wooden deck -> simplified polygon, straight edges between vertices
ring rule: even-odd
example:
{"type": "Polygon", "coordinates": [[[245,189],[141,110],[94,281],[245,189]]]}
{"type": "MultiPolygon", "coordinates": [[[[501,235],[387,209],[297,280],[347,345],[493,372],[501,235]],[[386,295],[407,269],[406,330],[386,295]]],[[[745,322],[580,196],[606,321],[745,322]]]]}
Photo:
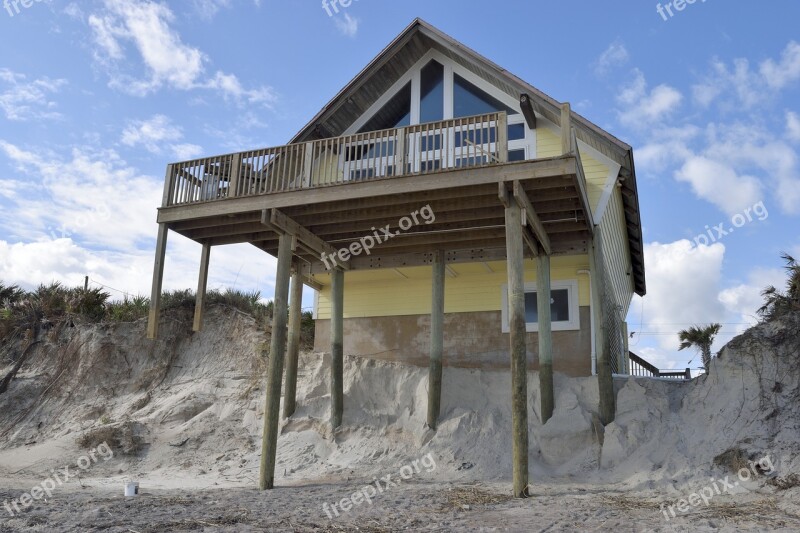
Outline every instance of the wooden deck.
{"type": "Polygon", "coordinates": [[[320,256],[349,248],[369,236],[380,238],[388,224],[392,237],[357,255],[339,265],[347,269],[391,268],[432,264],[434,252],[444,250],[448,264],[505,259],[505,208],[509,197],[517,198],[531,224],[527,240],[533,247],[537,241],[549,255],[586,253],[593,226],[574,130],[564,140],[565,156],[507,163],[504,113],[499,113],[239,153],[169,165],[163,203],[157,222],[180,234],[208,246],[248,243],[276,256],[280,234],[287,233],[295,239],[294,252],[305,278],[329,270],[320,256]],[[412,216],[418,220],[409,228],[399,228],[401,219],[412,216]],[[432,222],[417,215],[423,207],[430,211],[432,222]]]}

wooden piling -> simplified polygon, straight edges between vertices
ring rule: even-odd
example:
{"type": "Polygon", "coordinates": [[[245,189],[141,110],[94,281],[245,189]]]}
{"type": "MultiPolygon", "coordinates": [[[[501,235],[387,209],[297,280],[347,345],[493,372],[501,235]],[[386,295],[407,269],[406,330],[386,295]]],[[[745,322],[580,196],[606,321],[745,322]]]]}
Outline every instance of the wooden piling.
{"type": "Polygon", "coordinates": [[[508,283],[508,297],[512,393],[512,444],[513,466],[513,488],[514,496],[520,498],[527,496],[528,478],[528,428],[527,405],[527,372],[526,331],[524,289],[524,251],[523,230],[521,218],[521,210],[515,202],[510,202],[505,210],[508,283]]]}
{"type": "Polygon", "coordinates": [[[147,332],[147,338],[153,340],[158,338],[162,286],[166,248],[167,246],[168,228],[165,223],[160,223],[158,229],[152,284],[150,304],[147,332]]]}
{"type": "Polygon", "coordinates": [[[440,412],[442,380],[443,339],[444,317],[445,257],[443,250],[439,250],[435,253],[432,271],[432,300],[429,381],[428,398],[427,425],[432,429],[437,429],[440,412]]]}
{"type": "Polygon", "coordinates": [[[210,254],[211,245],[205,243],[202,247],[197,294],[196,292],[195,310],[193,326],[193,331],[198,332],[202,330],[205,307],[210,254]]]}
{"type": "Polygon", "coordinates": [[[331,353],[332,357],[331,366],[331,425],[334,430],[342,425],[343,414],[343,391],[344,387],[343,380],[343,305],[344,281],[344,272],[339,269],[334,269],[331,274],[332,287],[331,292],[331,353]]]}
{"type": "Polygon", "coordinates": [[[291,289],[289,307],[289,334],[285,382],[284,407],[284,417],[287,418],[293,415],[296,409],[296,397],[297,377],[300,346],[300,339],[302,316],[302,302],[303,286],[302,277],[296,269],[291,278],[291,289]]]}
{"type": "Polygon", "coordinates": [[[278,261],[275,288],[272,334],[270,347],[263,435],[259,486],[261,490],[272,489],[274,485],[274,476],[276,461],[277,443],[282,376],[286,346],[288,313],[288,297],[292,255],[291,245],[292,237],[284,234],[279,236],[278,261]]]}
{"type": "Polygon", "coordinates": [[[610,366],[606,336],[606,322],[608,318],[603,311],[603,302],[605,290],[605,285],[603,271],[601,236],[600,228],[596,227],[593,239],[589,247],[589,255],[593,309],[595,328],[595,341],[596,365],[599,393],[599,417],[602,423],[606,425],[613,421],[615,416],[615,400],[612,371],[610,366]]]}
{"type": "Polygon", "coordinates": [[[554,408],[553,357],[551,310],[551,285],[550,256],[542,254],[537,257],[537,304],[538,326],[539,368],[541,403],[541,420],[544,425],[552,416],[554,408]]]}

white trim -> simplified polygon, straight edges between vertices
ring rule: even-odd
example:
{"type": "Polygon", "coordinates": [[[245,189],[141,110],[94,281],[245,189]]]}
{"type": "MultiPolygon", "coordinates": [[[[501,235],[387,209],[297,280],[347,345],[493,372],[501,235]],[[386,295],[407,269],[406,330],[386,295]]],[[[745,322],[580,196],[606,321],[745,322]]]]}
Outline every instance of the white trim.
{"type": "Polygon", "coordinates": [[[410,124],[420,124],[421,109],[421,105],[420,101],[421,97],[421,69],[417,69],[412,72],[411,83],[410,121],[410,124]]]}
{"type": "MultiPolygon", "coordinates": [[[[551,324],[552,331],[569,331],[580,330],[580,313],[578,283],[577,279],[553,281],[551,281],[551,290],[568,290],[570,321],[553,321],[551,324]]],[[[508,333],[510,330],[508,322],[508,284],[503,284],[501,288],[502,296],[501,318],[502,330],[503,333],[508,333]]],[[[524,288],[526,293],[535,292],[537,287],[535,282],[527,282],[524,288]]],[[[526,323],[526,332],[538,332],[538,323],[526,323]]]]}
{"type": "Polygon", "coordinates": [[[444,93],[444,119],[448,120],[453,118],[453,108],[454,104],[453,91],[454,87],[453,66],[448,62],[443,63],[444,69],[444,83],[443,87],[444,93]]]}
{"type": "Polygon", "coordinates": [[[618,179],[621,166],[615,163],[615,168],[610,167],[608,176],[604,184],[602,193],[597,206],[596,223],[599,224],[602,220],[615,188],[618,179]]]}

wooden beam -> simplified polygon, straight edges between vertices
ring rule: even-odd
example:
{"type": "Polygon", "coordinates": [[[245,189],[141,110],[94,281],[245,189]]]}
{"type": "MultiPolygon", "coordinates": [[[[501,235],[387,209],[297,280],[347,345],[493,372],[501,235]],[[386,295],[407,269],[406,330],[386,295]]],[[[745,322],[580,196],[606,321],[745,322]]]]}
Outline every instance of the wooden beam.
{"type": "Polygon", "coordinates": [[[528,94],[524,93],[520,95],[520,104],[523,115],[525,118],[528,128],[536,130],[537,126],[537,120],[535,114],[534,108],[534,104],[532,100],[528,94]]]}
{"type": "Polygon", "coordinates": [[[511,366],[512,409],[513,492],[515,497],[521,498],[528,496],[528,450],[527,367],[524,272],[524,250],[520,207],[514,202],[510,202],[509,207],[505,209],[508,283],[508,296],[511,366]]]}
{"type": "Polygon", "coordinates": [[[167,224],[161,223],[158,229],[151,294],[147,333],[147,338],[153,340],[157,339],[159,330],[160,308],[164,266],[165,256],[167,244],[168,230],[167,224]]]}
{"type": "MultiPolygon", "coordinates": [[[[274,227],[290,235],[295,237],[305,245],[315,252],[321,257],[325,254],[330,257],[336,257],[338,250],[315,235],[310,231],[293,220],[277,209],[264,210],[263,220],[267,220],[267,212],[269,212],[269,223],[274,227]]],[[[350,270],[349,261],[343,261],[337,258],[335,263],[344,270],[350,270]]]]}
{"type": "Polygon", "coordinates": [[[431,322],[430,357],[428,396],[427,425],[432,429],[437,430],[440,411],[442,384],[442,370],[444,327],[445,270],[446,268],[444,251],[440,250],[434,254],[434,262],[432,268],[432,299],[431,322]]]}
{"type": "Polygon", "coordinates": [[[194,320],[193,325],[193,331],[200,332],[203,327],[203,321],[206,302],[206,295],[211,245],[205,243],[202,248],[198,283],[198,287],[196,295],[194,320]]]}
{"type": "Polygon", "coordinates": [[[331,273],[331,399],[331,425],[334,430],[341,426],[343,417],[343,391],[344,387],[343,380],[343,310],[344,272],[340,269],[334,269],[331,273]]]}
{"type": "Polygon", "coordinates": [[[288,339],[285,386],[283,417],[286,418],[292,417],[296,409],[296,399],[297,377],[299,359],[302,316],[302,301],[303,287],[302,276],[298,270],[292,273],[289,306],[288,339]]]}
{"type": "Polygon", "coordinates": [[[524,210],[527,221],[546,255],[550,255],[552,251],[550,240],[544,226],[533,207],[526,193],[522,188],[520,182],[516,181],[513,184],[513,195],[520,208],[524,210]]]}
{"type": "Polygon", "coordinates": [[[592,233],[595,223],[588,197],[586,179],[574,129],[570,134],[571,143],[574,147],[574,155],[576,163],[575,183],[575,187],[578,192],[580,201],[583,209],[589,222],[588,227],[592,233]]]}
{"type": "Polygon", "coordinates": [[[552,416],[554,408],[553,361],[552,327],[551,316],[551,287],[550,256],[543,254],[537,258],[537,304],[538,326],[539,362],[540,394],[541,398],[541,421],[544,425],[552,416]]]}
{"type": "Polygon", "coordinates": [[[281,235],[279,240],[278,263],[275,286],[272,329],[270,347],[265,408],[264,413],[264,426],[262,440],[262,449],[259,486],[260,490],[274,489],[274,475],[276,463],[280,400],[281,396],[281,385],[284,363],[287,335],[289,281],[291,272],[291,237],[287,235],[281,235]]]}

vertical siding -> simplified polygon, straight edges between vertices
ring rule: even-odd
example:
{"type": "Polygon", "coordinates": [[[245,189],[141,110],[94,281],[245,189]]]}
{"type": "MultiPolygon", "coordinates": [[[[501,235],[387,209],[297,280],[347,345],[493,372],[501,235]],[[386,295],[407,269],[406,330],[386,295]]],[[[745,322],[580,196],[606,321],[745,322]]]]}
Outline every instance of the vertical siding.
{"type": "MultiPolygon", "coordinates": [[[[429,314],[431,310],[431,267],[426,267],[402,268],[403,277],[391,270],[359,271],[345,273],[344,314],[346,318],[429,314]]],[[[488,273],[482,264],[455,264],[450,267],[458,274],[455,278],[448,275],[445,282],[445,313],[499,311],[502,305],[502,287],[507,281],[506,262],[491,262],[493,273],[488,273]]],[[[552,280],[578,280],[579,305],[588,306],[590,302],[588,276],[577,274],[577,270],[588,269],[588,256],[554,257],[552,264],[552,280]]],[[[330,275],[322,275],[315,278],[325,285],[318,295],[317,318],[330,319],[330,275]]],[[[536,282],[536,267],[534,261],[525,261],[525,282],[536,282]]]]}
{"type": "Polygon", "coordinates": [[[633,294],[633,277],[627,274],[631,271],[631,262],[628,247],[627,234],[621,192],[618,186],[614,188],[601,223],[603,251],[606,266],[611,282],[615,299],[618,305],[622,307],[622,318],[627,315],[633,294]]]}

